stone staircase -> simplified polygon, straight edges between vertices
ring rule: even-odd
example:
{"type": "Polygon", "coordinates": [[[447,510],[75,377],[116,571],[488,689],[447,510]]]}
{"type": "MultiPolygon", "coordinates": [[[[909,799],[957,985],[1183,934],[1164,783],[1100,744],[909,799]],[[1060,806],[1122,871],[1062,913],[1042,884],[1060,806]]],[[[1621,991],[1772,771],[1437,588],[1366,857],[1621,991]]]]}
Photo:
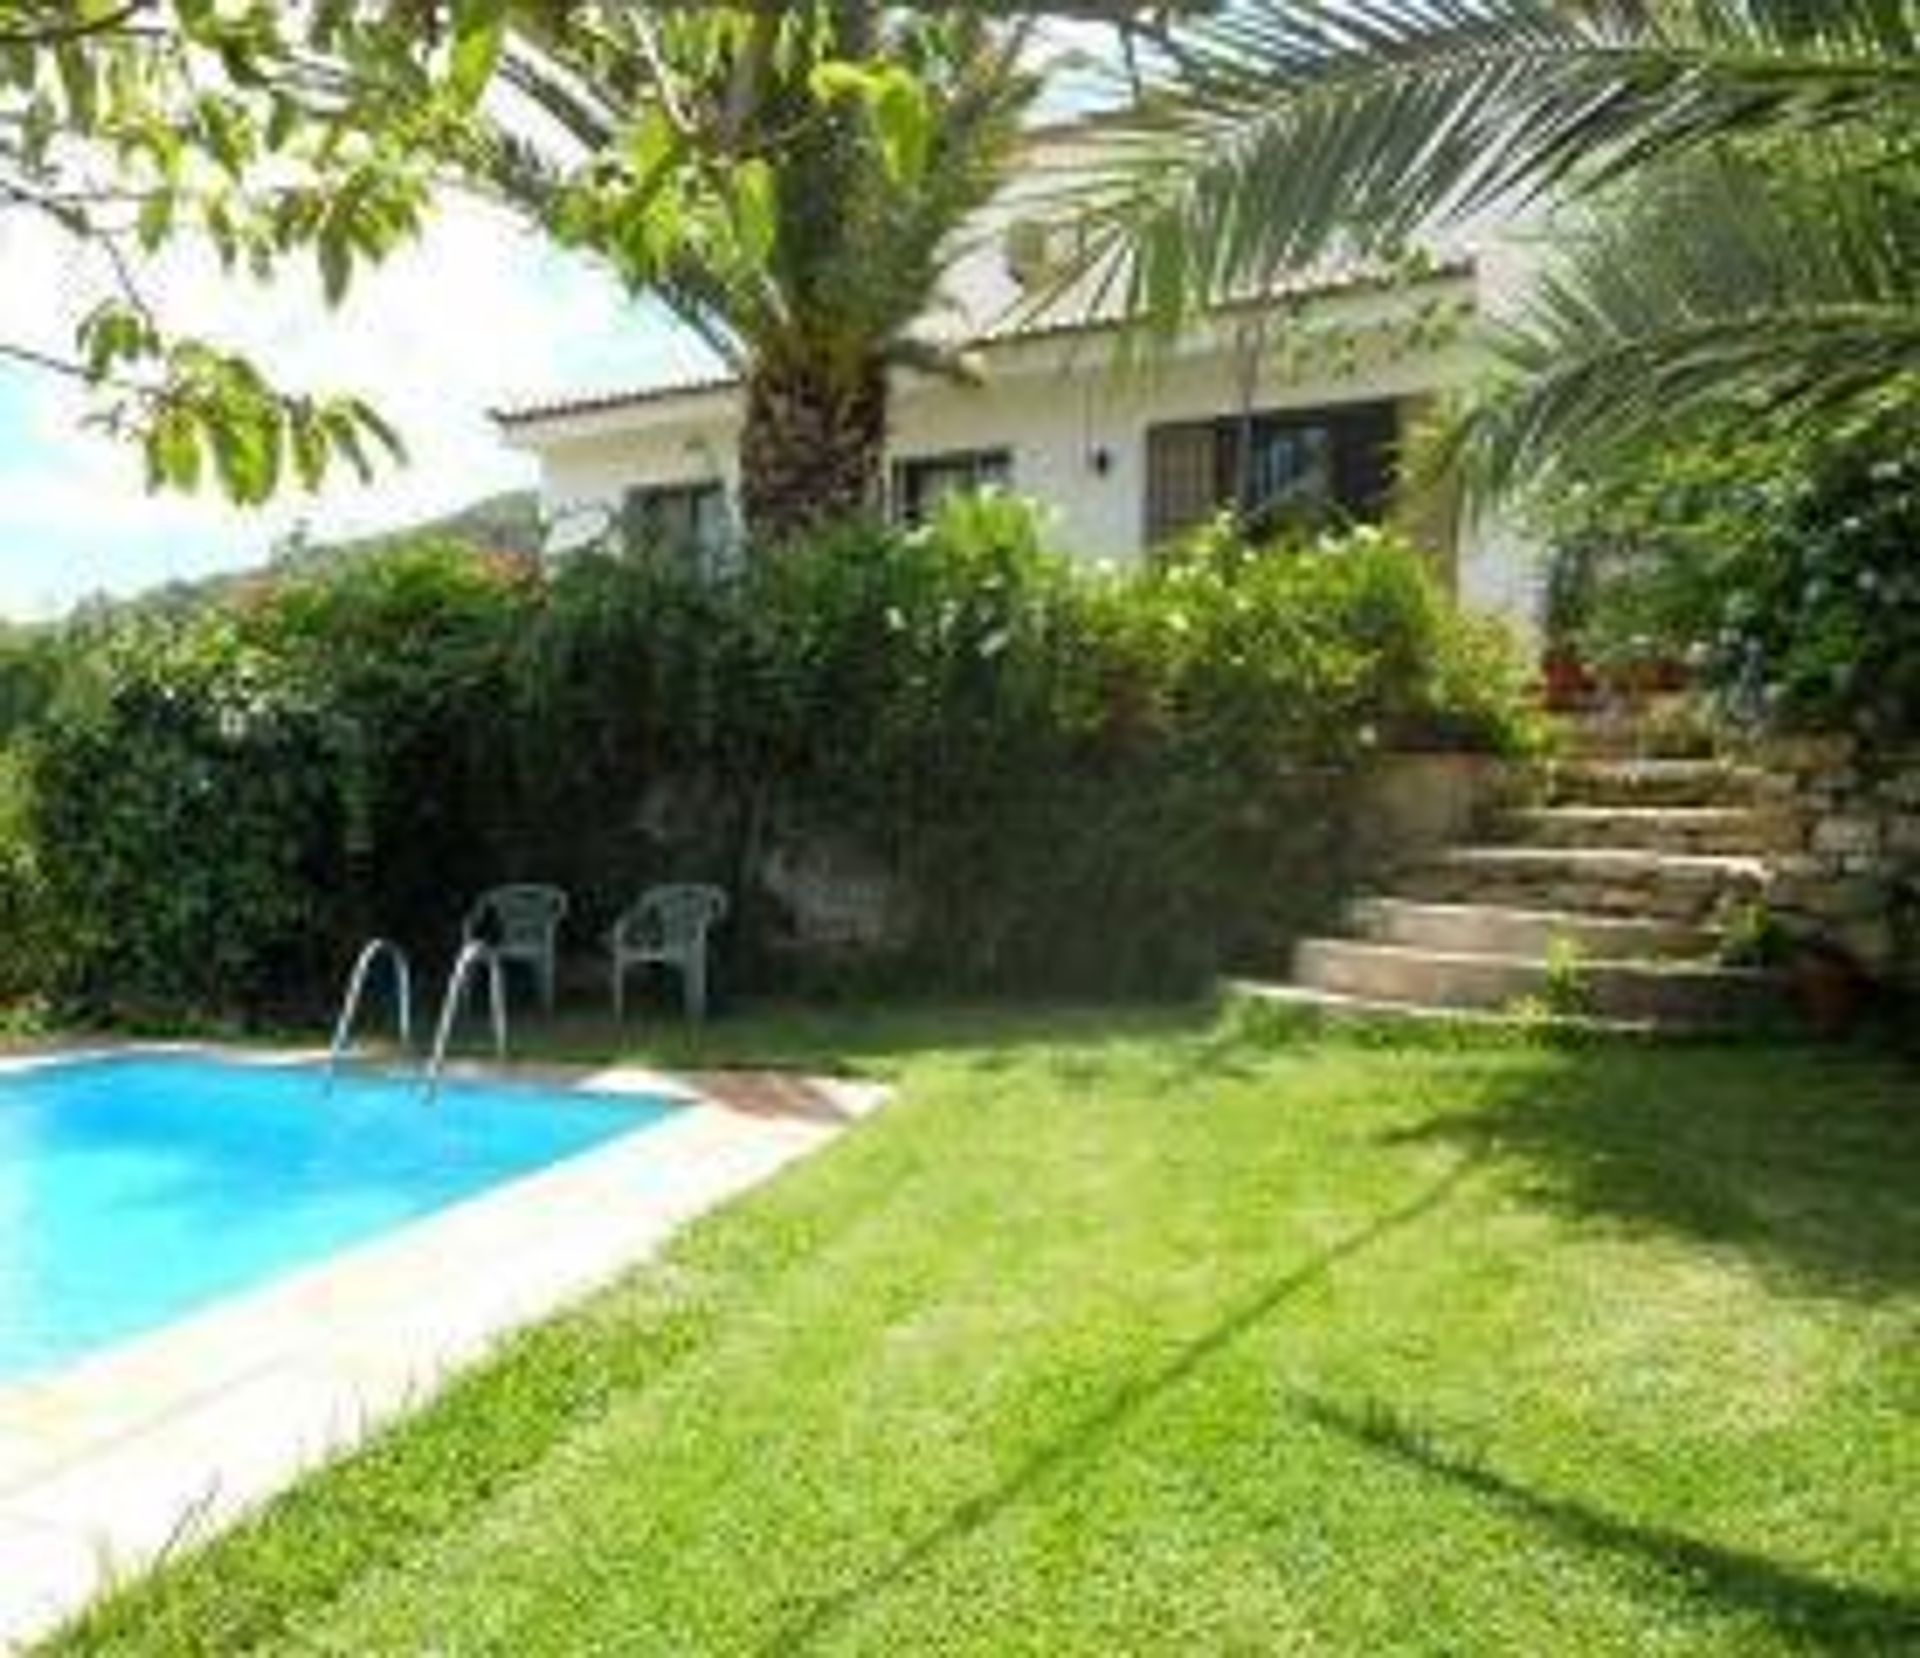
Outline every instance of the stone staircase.
{"type": "Polygon", "coordinates": [[[1718,759],[1642,757],[1624,751],[1617,726],[1590,730],[1575,722],[1567,744],[1571,756],[1547,771],[1542,802],[1498,812],[1475,843],[1441,848],[1399,866],[1381,891],[1348,904],[1338,934],[1300,940],[1288,984],[1240,983],[1241,993],[1328,1013],[1483,1019],[1520,1014],[1636,1029],[1716,1029],[1778,1020],[1786,1003],[1775,974],[1721,963],[1724,926],[1767,889],[1769,854],[1792,846],[1792,825],[1766,806],[1762,775],[1718,759]]]}

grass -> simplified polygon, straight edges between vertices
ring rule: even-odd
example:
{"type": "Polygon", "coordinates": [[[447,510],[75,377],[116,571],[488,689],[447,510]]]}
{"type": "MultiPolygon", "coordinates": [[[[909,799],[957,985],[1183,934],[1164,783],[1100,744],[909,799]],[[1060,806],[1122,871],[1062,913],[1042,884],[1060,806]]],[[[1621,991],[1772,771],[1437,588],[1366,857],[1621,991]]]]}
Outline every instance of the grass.
{"type": "MultiPolygon", "coordinates": [[[[896,1105],[819,1157],[687,1234],[663,1262],[509,1348],[422,1415],[210,1547],[120,1594],[53,1643],[57,1653],[617,1654],[790,1653],[1892,1653],[1920,1642],[1914,1494],[1920,1089],[1890,1061],[1797,1050],[1362,1046],[1284,1038],[1184,1014],[1089,1010],[1018,1015],[942,1010],[738,1020],[649,1057],[707,1063],[745,1057],[883,1073],[900,1085],[896,1105]]],[[[559,1033],[556,1048],[599,1055],[618,1043],[585,1027],[559,1033]]]]}

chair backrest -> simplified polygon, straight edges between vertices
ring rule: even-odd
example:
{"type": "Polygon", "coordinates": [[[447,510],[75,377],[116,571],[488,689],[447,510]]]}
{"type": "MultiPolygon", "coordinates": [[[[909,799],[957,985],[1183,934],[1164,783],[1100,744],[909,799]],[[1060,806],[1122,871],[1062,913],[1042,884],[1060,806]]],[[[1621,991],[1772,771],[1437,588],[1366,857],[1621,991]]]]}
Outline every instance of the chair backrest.
{"type": "Polygon", "coordinates": [[[616,928],[617,941],[640,948],[685,949],[697,946],[711,927],[725,917],[730,904],[726,892],[709,884],[679,883],[648,888],[620,919],[616,928]]]}
{"type": "Polygon", "coordinates": [[[502,950],[550,948],[557,929],[567,913],[569,901],[564,891],[548,884],[519,883],[495,887],[483,893],[468,912],[463,930],[467,938],[483,937],[502,950]]]}

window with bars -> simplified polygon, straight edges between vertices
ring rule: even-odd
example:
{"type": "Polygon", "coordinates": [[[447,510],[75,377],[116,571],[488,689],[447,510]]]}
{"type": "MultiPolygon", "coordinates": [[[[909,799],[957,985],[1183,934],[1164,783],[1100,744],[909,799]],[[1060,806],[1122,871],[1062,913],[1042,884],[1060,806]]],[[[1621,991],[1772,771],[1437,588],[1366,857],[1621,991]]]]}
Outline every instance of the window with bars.
{"type": "Polygon", "coordinates": [[[892,496],[894,519],[911,526],[925,522],[943,498],[951,493],[1008,487],[1012,480],[1012,453],[1005,448],[948,452],[899,460],[893,467],[892,496]]]}
{"type": "Polygon", "coordinates": [[[1378,522],[1390,508],[1395,479],[1399,421],[1396,403],[1380,401],[1307,410],[1263,411],[1151,427],[1147,436],[1146,533],[1149,546],[1172,539],[1223,510],[1232,509],[1257,532],[1298,524],[1309,527],[1339,520],[1378,522]]]}

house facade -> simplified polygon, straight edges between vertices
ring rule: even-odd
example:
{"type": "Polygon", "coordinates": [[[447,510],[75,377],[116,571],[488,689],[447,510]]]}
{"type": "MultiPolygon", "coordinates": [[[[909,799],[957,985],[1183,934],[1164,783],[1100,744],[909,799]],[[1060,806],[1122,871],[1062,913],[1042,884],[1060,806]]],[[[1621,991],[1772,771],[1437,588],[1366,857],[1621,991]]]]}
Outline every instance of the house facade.
{"type": "MultiPolygon", "coordinates": [[[[1492,515],[1467,519],[1405,484],[1407,443],[1427,413],[1485,366],[1477,334],[1511,284],[1516,249],[1498,237],[1466,238],[1414,271],[1313,274],[1255,301],[1225,307],[1153,352],[1127,351],[1112,321],[1027,314],[1021,301],[1044,257],[1044,229],[1012,198],[958,264],[926,331],[969,348],[980,377],[967,385],[903,371],[892,386],[887,475],[889,513],[915,522],[949,489],[999,486],[1036,498],[1053,514],[1057,542],[1080,556],[1122,563],[1146,557],[1152,549],[1231,506],[1254,522],[1397,522],[1426,547],[1463,601],[1531,626],[1538,612],[1539,562],[1514,526],[1492,515]]],[[[718,377],[531,403],[495,414],[506,441],[539,458],[544,508],[555,520],[593,508],[613,516],[628,535],[682,547],[716,568],[737,556],[739,386],[718,377]]]]}

